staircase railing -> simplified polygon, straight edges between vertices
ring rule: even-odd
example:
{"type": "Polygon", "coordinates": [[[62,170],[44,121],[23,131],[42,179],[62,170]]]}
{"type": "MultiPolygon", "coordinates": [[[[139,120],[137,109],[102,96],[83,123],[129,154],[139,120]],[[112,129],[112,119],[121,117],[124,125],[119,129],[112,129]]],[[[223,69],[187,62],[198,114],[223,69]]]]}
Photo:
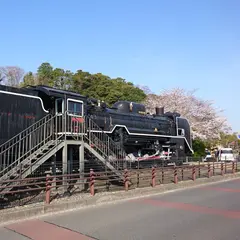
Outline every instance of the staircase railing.
{"type": "Polygon", "coordinates": [[[92,145],[97,151],[102,153],[106,159],[110,163],[117,169],[119,168],[120,163],[122,163],[124,158],[126,157],[126,154],[124,150],[105,133],[103,131],[93,120],[88,117],[86,117],[86,119],[88,127],[88,131],[87,138],[85,135],[85,138],[90,146],[92,145]]]}
{"type": "Polygon", "coordinates": [[[12,138],[0,146],[0,177],[1,177],[8,173],[12,169],[19,165],[21,162],[29,157],[30,158],[35,151],[43,146],[51,140],[59,141],[58,140],[59,135],[55,134],[57,129],[60,132],[63,127],[63,121],[62,117],[57,116],[47,115],[40,120],[29,127],[12,138]]]}

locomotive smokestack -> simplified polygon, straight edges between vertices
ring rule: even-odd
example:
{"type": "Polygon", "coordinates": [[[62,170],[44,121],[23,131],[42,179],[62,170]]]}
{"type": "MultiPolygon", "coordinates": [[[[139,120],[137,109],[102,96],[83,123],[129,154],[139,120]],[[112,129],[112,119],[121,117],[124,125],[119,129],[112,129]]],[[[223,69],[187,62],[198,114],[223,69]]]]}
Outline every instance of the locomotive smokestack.
{"type": "Polygon", "coordinates": [[[163,115],[164,113],[164,107],[158,108],[160,107],[156,107],[156,115],[163,115]]]}

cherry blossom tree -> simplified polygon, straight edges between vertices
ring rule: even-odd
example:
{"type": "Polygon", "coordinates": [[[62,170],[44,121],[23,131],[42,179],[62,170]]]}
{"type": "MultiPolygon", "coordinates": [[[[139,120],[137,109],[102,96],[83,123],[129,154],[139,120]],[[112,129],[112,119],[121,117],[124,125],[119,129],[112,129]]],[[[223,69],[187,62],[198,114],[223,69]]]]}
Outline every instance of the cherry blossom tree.
{"type": "Polygon", "coordinates": [[[227,119],[222,116],[223,110],[219,110],[213,107],[213,102],[197,98],[194,94],[196,90],[191,91],[187,91],[183,89],[179,88],[175,88],[170,90],[164,90],[160,95],[152,94],[148,94],[147,98],[145,102],[148,113],[155,113],[155,107],[164,107],[166,112],[168,111],[180,113],[182,117],[184,117],[188,119],[192,130],[193,138],[210,139],[214,139],[219,138],[222,132],[226,133],[231,130],[227,122],[227,119]]]}

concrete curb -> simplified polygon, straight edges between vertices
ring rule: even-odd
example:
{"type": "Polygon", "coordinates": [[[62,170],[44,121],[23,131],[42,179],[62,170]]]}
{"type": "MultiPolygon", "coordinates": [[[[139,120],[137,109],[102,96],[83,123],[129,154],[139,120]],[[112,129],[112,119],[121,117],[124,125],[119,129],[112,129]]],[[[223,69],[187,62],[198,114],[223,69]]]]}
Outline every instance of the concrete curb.
{"type": "Polygon", "coordinates": [[[72,211],[83,208],[90,207],[94,207],[105,204],[113,204],[137,198],[142,198],[155,195],[178,191],[188,188],[195,188],[204,185],[214,184],[240,178],[240,173],[236,173],[234,174],[229,174],[222,176],[214,176],[210,178],[201,178],[194,181],[191,180],[187,181],[183,181],[176,184],[172,183],[163,185],[159,185],[153,188],[151,187],[140,188],[127,191],[108,192],[94,195],[96,196],[91,196],[88,194],[83,197],[79,194],[78,199],[64,198],[59,201],[55,201],[48,205],[44,203],[35,204],[32,206],[27,206],[17,207],[12,209],[0,210],[0,225],[7,224],[14,222],[33,218],[37,218],[54,214],[59,214],[68,211],[72,211]]]}

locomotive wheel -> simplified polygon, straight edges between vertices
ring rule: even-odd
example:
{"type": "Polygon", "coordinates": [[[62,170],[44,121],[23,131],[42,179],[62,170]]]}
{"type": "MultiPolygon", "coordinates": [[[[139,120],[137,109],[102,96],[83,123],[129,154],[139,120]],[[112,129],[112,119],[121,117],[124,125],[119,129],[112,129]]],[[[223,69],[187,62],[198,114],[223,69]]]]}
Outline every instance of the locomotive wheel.
{"type": "Polygon", "coordinates": [[[124,148],[124,143],[125,143],[127,139],[127,135],[128,135],[125,129],[121,128],[119,128],[115,130],[113,134],[113,139],[114,141],[117,145],[119,149],[122,148],[124,148]]]}

